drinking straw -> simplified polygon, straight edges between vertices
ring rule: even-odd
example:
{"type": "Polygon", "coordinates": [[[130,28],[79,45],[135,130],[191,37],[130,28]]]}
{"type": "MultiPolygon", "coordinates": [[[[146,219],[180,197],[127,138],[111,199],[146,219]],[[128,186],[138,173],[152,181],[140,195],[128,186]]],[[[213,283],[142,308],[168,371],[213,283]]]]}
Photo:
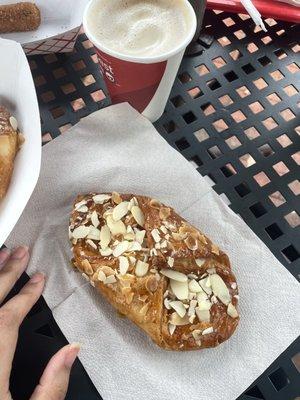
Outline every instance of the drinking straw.
{"type": "Polygon", "coordinates": [[[254,5],[251,0],[241,0],[241,2],[251,17],[255,24],[259,26],[266,32],[267,32],[267,30],[259,12],[254,5]]]}

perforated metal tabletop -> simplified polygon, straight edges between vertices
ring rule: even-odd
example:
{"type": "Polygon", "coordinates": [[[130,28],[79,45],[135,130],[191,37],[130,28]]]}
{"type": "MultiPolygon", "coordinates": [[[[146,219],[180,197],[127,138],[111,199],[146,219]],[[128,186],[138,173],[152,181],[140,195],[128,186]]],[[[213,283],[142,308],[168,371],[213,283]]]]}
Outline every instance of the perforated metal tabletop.
{"type": "MultiPolygon", "coordinates": [[[[267,19],[268,34],[254,26],[248,16],[209,11],[205,15],[204,27],[193,55],[184,58],[164,114],[155,125],[160,134],[189,160],[201,174],[210,177],[216,191],[245,221],[270,249],[284,266],[299,280],[300,276],[300,117],[300,61],[299,26],[267,19]]],[[[73,54],[34,56],[29,59],[38,95],[42,122],[43,142],[47,143],[66,131],[83,117],[110,104],[109,97],[99,71],[94,48],[84,34],[80,34],[73,54]]],[[[49,357],[66,342],[42,299],[23,323],[13,369],[12,383],[14,399],[24,399],[28,397],[49,357]]],[[[293,400],[300,398],[300,342],[299,337],[239,399],[293,400]]],[[[101,398],[78,361],[72,375],[67,399],[97,399],[101,398]]]]}

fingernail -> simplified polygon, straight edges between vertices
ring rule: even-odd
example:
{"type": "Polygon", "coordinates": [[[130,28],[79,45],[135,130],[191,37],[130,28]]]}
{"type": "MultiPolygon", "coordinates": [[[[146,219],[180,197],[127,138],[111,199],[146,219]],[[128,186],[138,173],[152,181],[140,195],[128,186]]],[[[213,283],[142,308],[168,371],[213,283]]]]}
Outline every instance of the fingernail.
{"type": "Polygon", "coordinates": [[[43,279],[44,281],[45,275],[42,273],[37,273],[33,275],[30,280],[30,283],[34,283],[35,284],[41,282],[43,279]]]}
{"type": "Polygon", "coordinates": [[[72,343],[69,347],[68,353],[66,354],[65,358],[64,363],[67,368],[71,368],[79,352],[80,348],[80,344],[78,343],[72,343]]]}
{"type": "Polygon", "coordinates": [[[6,248],[4,248],[4,249],[0,251],[0,266],[6,262],[10,255],[10,249],[6,248]]]}
{"type": "Polygon", "coordinates": [[[26,246],[21,246],[19,247],[13,251],[12,256],[11,254],[11,259],[14,259],[19,260],[23,259],[28,252],[28,247],[26,246]]]}

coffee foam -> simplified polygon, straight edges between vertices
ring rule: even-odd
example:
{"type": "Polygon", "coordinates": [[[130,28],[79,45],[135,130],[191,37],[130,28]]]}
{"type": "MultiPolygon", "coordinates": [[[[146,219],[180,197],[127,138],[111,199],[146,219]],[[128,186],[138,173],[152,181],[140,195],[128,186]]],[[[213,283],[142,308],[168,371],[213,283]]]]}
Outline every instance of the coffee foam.
{"type": "Polygon", "coordinates": [[[189,31],[189,16],[185,2],[180,0],[95,0],[92,4],[87,15],[87,22],[90,31],[100,44],[107,48],[129,56],[142,57],[149,57],[158,56],[167,53],[182,43],[185,39],[189,31]]]}

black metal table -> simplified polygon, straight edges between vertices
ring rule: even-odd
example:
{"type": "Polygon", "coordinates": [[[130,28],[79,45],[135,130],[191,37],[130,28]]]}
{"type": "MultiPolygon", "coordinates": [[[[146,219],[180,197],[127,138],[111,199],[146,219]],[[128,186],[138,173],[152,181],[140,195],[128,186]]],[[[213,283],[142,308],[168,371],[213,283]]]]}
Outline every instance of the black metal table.
{"type": "MultiPolygon", "coordinates": [[[[299,280],[300,276],[300,150],[300,87],[299,26],[267,19],[268,34],[254,26],[249,16],[207,11],[204,22],[204,27],[193,55],[184,58],[164,114],[155,125],[160,134],[189,160],[201,174],[210,177],[216,191],[245,221],[270,249],[284,266],[299,280]]],[[[80,34],[74,52],[68,54],[29,57],[38,95],[42,122],[43,142],[47,143],[76,123],[83,117],[110,104],[108,94],[99,72],[95,50],[84,34],[80,34]]],[[[66,342],[42,298],[31,312],[22,325],[11,379],[13,396],[15,400],[28,398],[50,356],[66,342]]],[[[239,399],[293,400],[300,398],[300,342],[299,337],[239,399]]],[[[77,400],[82,399],[95,400],[101,398],[78,360],[72,373],[67,399],[77,400]]],[[[24,275],[14,290],[18,290],[26,279],[24,275]]]]}

